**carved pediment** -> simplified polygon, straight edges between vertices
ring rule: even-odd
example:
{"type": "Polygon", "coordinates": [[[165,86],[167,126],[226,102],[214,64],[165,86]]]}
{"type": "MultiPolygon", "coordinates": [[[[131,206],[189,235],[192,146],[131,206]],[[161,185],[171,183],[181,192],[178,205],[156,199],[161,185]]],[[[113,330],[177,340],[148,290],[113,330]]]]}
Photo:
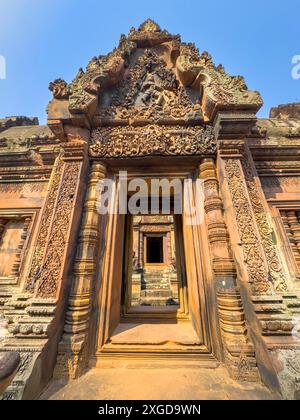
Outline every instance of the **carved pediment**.
{"type": "Polygon", "coordinates": [[[128,66],[121,81],[115,86],[107,90],[99,99],[99,103],[96,115],[94,121],[95,125],[109,125],[113,123],[120,123],[118,124],[131,123],[141,124],[150,123],[182,123],[190,121],[197,123],[203,122],[203,119],[200,102],[200,95],[188,89],[184,88],[176,77],[174,70],[168,66],[164,59],[151,49],[147,49],[137,53],[128,66]]]}
{"type": "Polygon", "coordinates": [[[57,136],[65,140],[67,136],[64,126],[71,125],[89,129],[94,126],[109,125],[120,125],[173,124],[194,125],[204,123],[213,123],[220,112],[249,114],[252,118],[262,105],[262,101],[258,92],[249,91],[243,78],[239,76],[235,77],[227,74],[222,66],[215,66],[209,54],[205,52],[200,55],[195,45],[183,43],[178,35],[172,35],[162,29],[152,20],[147,20],[137,29],[132,29],[127,37],[122,34],[118,48],[110,54],[93,58],[84,71],[80,70],[72,83],[68,84],[60,79],[49,85],[54,97],[48,107],[48,123],[57,136]]]}

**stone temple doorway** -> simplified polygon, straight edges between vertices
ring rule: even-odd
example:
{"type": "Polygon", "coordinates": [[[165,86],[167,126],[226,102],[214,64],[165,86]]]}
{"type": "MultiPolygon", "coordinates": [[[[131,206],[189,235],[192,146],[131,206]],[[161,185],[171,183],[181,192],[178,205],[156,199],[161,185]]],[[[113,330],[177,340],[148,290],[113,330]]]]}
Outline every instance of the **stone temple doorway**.
{"type": "MultiPolygon", "coordinates": [[[[100,301],[96,303],[95,309],[98,319],[94,319],[98,333],[98,340],[95,344],[96,351],[91,365],[101,367],[105,361],[112,359],[116,360],[150,358],[159,359],[169,357],[174,359],[199,360],[213,365],[217,364],[217,338],[213,336],[214,332],[210,323],[214,318],[214,310],[208,315],[209,288],[202,257],[207,251],[208,242],[201,239],[201,232],[206,226],[191,226],[187,224],[184,215],[171,214],[131,215],[120,215],[117,211],[107,216],[104,229],[106,241],[103,245],[103,265],[98,284],[101,285],[98,290],[100,301]]],[[[134,177],[139,176],[147,181],[153,176],[165,178],[172,172],[172,167],[164,171],[158,168],[149,169],[149,174],[134,172],[134,177]]],[[[117,209],[120,198],[118,173],[115,169],[111,176],[115,183],[116,199],[114,205],[117,209]]],[[[191,175],[191,170],[183,169],[176,174],[182,181],[191,175]]]]}
{"type": "Polygon", "coordinates": [[[178,218],[171,216],[153,215],[151,216],[135,216],[127,218],[126,235],[126,243],[123,280],[125,293],[123,300],[123,312],[124,316],[146,312],[150,314],[167,313],[179,314],[181,308],[182,313],[187,313],[187,290],[184,258],[181,254],[183,249],[182,243],[182,230],[178,218]]]}

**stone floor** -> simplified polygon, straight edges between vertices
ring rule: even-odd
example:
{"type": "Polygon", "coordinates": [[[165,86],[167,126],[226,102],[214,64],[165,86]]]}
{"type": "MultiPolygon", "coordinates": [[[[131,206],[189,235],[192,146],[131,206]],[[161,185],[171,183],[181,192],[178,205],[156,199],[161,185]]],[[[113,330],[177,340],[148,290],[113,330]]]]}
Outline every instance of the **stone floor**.
{"type": "Polygon", "coordinates": [[[208,369],[194,367],[184,368],[161,368],[153,366],[150,368],[143,368],[93,369],[77,380],[66,383],[62,381],[53,381],[39,399],[46,400],[151,400],[251,400],[272,400],[279,399],[260,384],[244,383],[238,383],[232,380],[224,368],[208,369]]]}

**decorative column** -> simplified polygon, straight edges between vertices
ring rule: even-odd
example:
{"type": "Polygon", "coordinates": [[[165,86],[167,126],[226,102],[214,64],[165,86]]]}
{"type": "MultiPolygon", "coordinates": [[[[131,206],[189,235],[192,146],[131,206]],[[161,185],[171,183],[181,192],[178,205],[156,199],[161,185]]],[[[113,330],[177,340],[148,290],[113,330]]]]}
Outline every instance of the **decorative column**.
{"type": "Polygon", "coordinates": [[[106,168],[103,164],[93,163],[91,170],[84,207],[80,232],[78,240],[77,252],[74,265],[72,286],[69,299],[64,328],[64,332],[59,347],[55,376],[60,377],[64,376],[73,379],[79,376],[86,366],[88,349],[88,335],[92,302],[94,294],[96,273],[101,269],[98,263],[99,257],[100,227],[101,217],[97,209],[97,202],[99,198],[99,190],[96,186],[106,177],[106,168]]]}
{"type": "Polygon", "coordinates": [[[230,247],[228,230],[224,220],[222,200],[220,196],[215,164],[214,159],[204,159],[200,167],[200,177],[204,183],[204,204],[213,270],[215,278],[218,308],[226,364],[232,377],[237,380],[255,381],[259,378],[253,346],[249,339],[240,292],[236,284],[236,278],[237,274],[230,247]]]}

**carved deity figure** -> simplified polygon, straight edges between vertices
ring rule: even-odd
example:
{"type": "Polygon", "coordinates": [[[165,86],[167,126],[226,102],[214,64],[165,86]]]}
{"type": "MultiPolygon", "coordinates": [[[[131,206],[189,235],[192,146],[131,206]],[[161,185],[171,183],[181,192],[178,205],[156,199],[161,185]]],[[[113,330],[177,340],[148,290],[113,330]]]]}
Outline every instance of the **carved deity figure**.
{"type": "Polygon", "coordinates": [[[144,106],[149,106],[153,105],[157,107],[162,107],[168,104],[175,103],[174,96],[175,96],[173,92],[164,89],[158,85],[153,74],[152,73],[148,73],[145,80],[142,85],[141,90],[141,94],[139,98],[144,106]]]}

